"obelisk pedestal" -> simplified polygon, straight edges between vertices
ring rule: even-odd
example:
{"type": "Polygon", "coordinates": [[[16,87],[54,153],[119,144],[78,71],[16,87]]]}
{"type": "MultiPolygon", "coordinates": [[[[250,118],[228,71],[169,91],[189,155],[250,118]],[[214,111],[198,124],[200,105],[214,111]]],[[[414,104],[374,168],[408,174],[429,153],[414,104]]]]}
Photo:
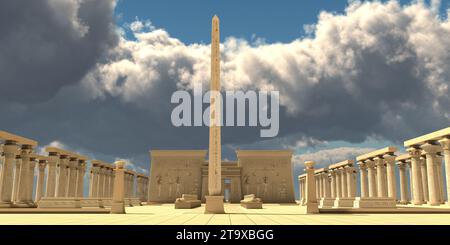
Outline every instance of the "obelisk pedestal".
{"type": "Polygon", "coordinates": [[[211,53],[211,72],[210,105],[210,126],[209,149],[208,183],[208,194],[210,195],[205,197],[206,201],[205,209],[205,213],[213,213],[215,214],[224,213],[224,197],[221,193],[221,148],[220,119],[221,115],[220,80],[220,49],[219,18],[215,15],[212,20],[212,30],[211,53]]]}

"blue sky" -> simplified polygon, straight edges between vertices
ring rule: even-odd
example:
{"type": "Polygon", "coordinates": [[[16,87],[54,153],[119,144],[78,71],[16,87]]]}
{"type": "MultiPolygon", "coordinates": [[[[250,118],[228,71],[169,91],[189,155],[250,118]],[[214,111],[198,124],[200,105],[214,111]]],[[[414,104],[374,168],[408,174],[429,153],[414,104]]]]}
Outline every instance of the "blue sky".
{"type": "MultiPolygon", "coordinates": [[[[210,19],[214,14],[218,14],[221,20],[221,38],[232,36],[251,40],[253,35],[265,39],[268,43],[279,42],[288,42],[305,35],[303,25],[316,23],[318,14],[322,11],[342,13],[347,5],[348,0],[319,0],[309,1],[289,0],[277,1],[269,0],[249,1],[229,0],[225,1],[211,0],[197,0],[193,1],[179,0],[154,0],[150,1],[132,0],[120,0],[115,8],[118,26],[132,22],[137,17],[142,20],[150,20],[155,27],[165,29],[173,36],[188,44],[194,42],[209,43],[210,35],[210,19]]],[[[443,14],[449,5],[449,0],[443,0],[439,11],[443,14]]],[[[410,4],[410,0],[400,0],[401,4],[410,4]]],[[[430,0],[424,2],[430,3],[430,0]]]]}

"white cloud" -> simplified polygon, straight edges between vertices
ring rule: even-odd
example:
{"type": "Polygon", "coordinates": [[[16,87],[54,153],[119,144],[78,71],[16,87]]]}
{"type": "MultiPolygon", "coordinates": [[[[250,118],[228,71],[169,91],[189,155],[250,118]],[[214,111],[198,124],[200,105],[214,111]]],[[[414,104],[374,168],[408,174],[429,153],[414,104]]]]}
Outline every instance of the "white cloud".
{"type": "Polygon", "coordinates": [[[356,156],[364,154],[376,150],[373,148],[369,148],[347,147],[340,147],[336,148],[320,150],[316,152],[308,153],[303,154],[294,156],[294,163],[298,166],[303,166],[305,161],[316,161],[316,168],[323,167],[345,160],[355,160],[356,156]]]}
{"type": "Polygon", "coordinates": [[[131,170],[135,172],[140,173],[147,175],[149,174],[149,171],[147,169],[143,168],[142,167],[135,164],[133,162],[131,159],[124,159],[116,158],[115,162],[116,161],[123,161],[125,162],[125,166],[124,167],[129,170],[131,170]]]}
{"type": "Polygon", "coordinates": [[[55,147],[61,149],[65,149],[69,150],[65,144],[57,140],[55,140],[46,145],[42,146],[38,146],[36,152],[40,155],[48,155],[48,154],[45,150],[45,148],[50,147],[55,147]]]}
{"type": "MultiPolygon", "coordinates": [[[[370,135],[378,135],[391,140],[403,140],[406,136],[441,127],[450,119],[445,112],[450,105],[449,92],[450,70],[450,53],[446,51],[450,45],[450,22],[436,17],[432,9],[439,5],[438,1],[433,1],[432,7],[419,3],[402,6],[395,1],[383,2],[367,2],[351,1],[344,14],[321,12],[316,23],[306,29],[314,32],[314,36],[285,43],[268,44],[264,42],[250,43],[245,40],[228,36],[222,46],[222,83],[225,90],[247,89],[280,90],[280,104],[286,108],[287,114],[304,134],[320,141],[335,140],[362,141],[370,135]],[[352,122],[356,116],[358,123],[352,122]]],[[[127,102],[148,107],[148,98],[159,93],[158,89],[172,85],[184,89],[190,89],[197,83],[208,84],[210,46],[205,44],[185,44],[162,29],[142,31],[143,21],[137,21],[133,29],[136,40],[121,39],[119,46],[111,53],[110,62],[99,64],[95,70],[87,76],[83,82],[86,92],[95,98],[104,98],[108,95],[118,97],[127,102]]]]}

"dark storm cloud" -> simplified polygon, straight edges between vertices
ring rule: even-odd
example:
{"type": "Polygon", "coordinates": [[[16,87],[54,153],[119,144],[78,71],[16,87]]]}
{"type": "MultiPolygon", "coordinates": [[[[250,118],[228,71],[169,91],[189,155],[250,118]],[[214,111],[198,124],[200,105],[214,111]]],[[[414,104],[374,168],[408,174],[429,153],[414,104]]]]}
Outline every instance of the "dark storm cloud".
{"type": "Polygon", "coordinates": [[[115,0],[104,0],[100,1],[90,0],[86,1],[68,0],[52,1],[48,0],[36,1],[12,0],[0,1],[0,84],[2,88],[0,92],[0,101],[27,103],[41,102],[52,98],[61,87],[77,83],[99,60],[103,53],[116,44],[117,38],[113,21],[113,11],[115,4],[115,0]]]}

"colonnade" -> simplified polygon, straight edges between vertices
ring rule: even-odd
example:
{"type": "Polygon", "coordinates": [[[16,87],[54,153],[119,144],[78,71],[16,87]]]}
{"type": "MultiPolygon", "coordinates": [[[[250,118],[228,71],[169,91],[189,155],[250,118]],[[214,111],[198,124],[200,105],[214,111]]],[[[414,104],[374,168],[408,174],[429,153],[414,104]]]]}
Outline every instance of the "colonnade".
{"type": "MultiPolygon", "coordinates": [[[[84,185],[84,178],[86,170],[86,165],[87,157],[65,150],[54,147],[48,147],[44,150],[49,153],[47,159],[48,169],[45,193],[41,189],[41,196],[50,197],[68,198],[79,197],[83,197],[84,185]]],[[[45,173],[45,167],[41,166],[43,168],[45,173]]]]}
{"type": "Polygon", "coordinates": [[[138,197],[141,201],[145,202],[148,198],[148,182],[149,178],[145,175],[141,174],[137,174],[136,179],[136,197],[138,197]]]}
{"type": "Polygon", "coordinates": [[[115,175],[114,172],[114,166],[98,160],[91,160],[92,165],[90,171],[89,197],[106,198],[112,198],[114,182],[115,175]]]}
{"type": "Polygon", "coordinates": [[[450,128],[446,128],[429,134],[405,141],[404,145],[407,149],[408,154],[403,155],[398,157],[398,164],[400,172],[400,176],[406,176],[406,169],[409,168],[410,176],[411,195],[407,195],[407,180],[400,181],[401,196],[404,196],[400,201],[404,203],[408,202],[409,197],[414,205],[421,205],[426,203],[430,205],[435,206],[447,203],[450,195],[450,128]],[[443,167],[445,170],[445,177],[444,172],[443,167]],[[445,164],[443,165],[443,159],[445,164]]]}
{"type": "MultiPolygon", "coordinates": [[[[37,141],[29,139],[0,130],[0,167],[0,207],[35,207],[42,201],[42,207],[51,207],[61,201],[55,200],[71,200],[82,199],[85,185],[84,180],[88,158],[76,153],[54,147],[44,148],[48,156],[37,155],[32,151],[39,145],[37,141]]],[[[113,195],[114,179],[114,166],[97,160],[92,160],[89,182],[89,197],[105,199],[111,199],[113,195]]],[[[125,169],[126,173],[125,192],[127,198],[135,198],[142,201],[147,199],[148,176],[125,169]]]]}
{"type": "Polygon", "coordinates": [[[125,184],[125,188],[124,190],[125,194],[125,198],[129,198],[136,197],[135,184],[136,173],[133,171],[129,170],[125,170],[125,178],[124,176],[125,184]]]}
{"type": "MultiPolygon", "coordinates": [[[[450,195],[450,127],[429,134],[405,141],[406,154],[396,155],[398,149],[393,146],[382,148],[356,157],[359,174],[359,196],[357,196],[356,169],[352,166],[353,162],[349,160],[320,169],[315,170],[314,175],[315,187],[315,197],[321,200],[321,206],[324,207],[327,199],[336,199],[346,198],[355,199],[353,207],[393,207],[397,204],[409,204],[418,205],[427,204],[433,206],[441,205],[447,203],[450,195]]],[[[299,176],[299,188],[301,197],[300,202],[304,204],[305,194],[306,174],[299,176]]]]}
{"type": "Polygon", "coordinates": [[[0,139],[4,142],[0,148],[1,155],[0,192],[0,207],[25,207],[33,205],[32,189],[34,182],[34,170],[36,163],[37,157],[32,154],[33,150],[37,145],[36,141],[29,139],[3,131],[0,131],[0,139]]]}

